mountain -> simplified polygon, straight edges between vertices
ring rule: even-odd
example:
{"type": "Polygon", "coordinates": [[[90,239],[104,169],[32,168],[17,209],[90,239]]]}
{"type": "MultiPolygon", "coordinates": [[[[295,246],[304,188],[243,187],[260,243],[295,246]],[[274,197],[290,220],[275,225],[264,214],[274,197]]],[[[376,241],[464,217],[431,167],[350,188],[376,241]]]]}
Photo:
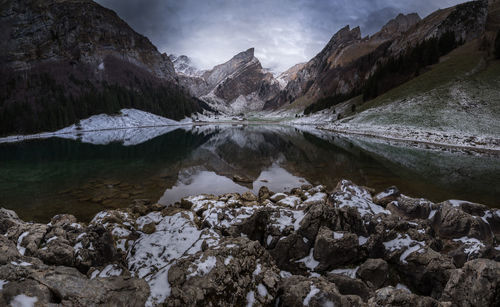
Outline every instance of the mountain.
{"type": "Polygon", "coordinates": [[[265,102],[275,97],[280,92],[280,87],[279,82],[275,79],[271,73],[262,68],[260,61],[254,55],[254,47],[247,50],[236,55],[228,61],[215,67],[196,76],[190,75],[179,75],[179,83],[188,88],[191,94],[201,99],[214,109],[221,112],[232,114],[236,114],[251,111],[261,111],[265,102]]]}
{"type": "Polygon", "coordinates": [[[59,129],[95,114],[116,112],[123,108],[135,108],[178,120],[202,109],[203,104],[193,98],[179,86],[173,64],[166,54],[161,54],[147,38],[137,33],[113,12],[90,0],[5,0],[0,4],[0,23],[2,27],[0,43],[0,135],[16,133],[28,133],[59,129]]]}
{"type": "Polygon", "coordinates": [[[179,75],[184,75],[188,76],[197,77],[204,73],[203,72],[196,68],[189,57],[185,55],[182,55],[178,56],[171,54],[173,55],[169,55],[169,58],[172,62],[174,66],[175,72],[179,75]]]}
{"type": "MultiPolygon", "coordinates": [[[[500,1],[495,1],[487,5],[487,16],[483,17],[483,9],[476,10],[462,10],[478,5],[482,8],[486,2],[475,2],[459,6],[462,11],[454,11],[466,22],[467,30],[460,30],[460,24],[455,25],[455,29],[461,31],[462,39],[466,42],[443,57],[428,70],[423,70],[418,76],[375,97],[368,100],[360,105],[354,114],[350,114],[330,125],[329,129],[340,131],[348,130],[352,132],[393,138],[414,140],[479,148],[500,148],[500,120],[500,60],[494,57],[494,41],[500,34],[500,1]],[[475,25],[472,21],[476,20],[477,13],[481,18],[481,23],[475,25]]],[[[405,43],[424,34],[412,31],[399,39],[405,43]]],[[[450,10],[441,10],[430,16],[434,18],[450,10]]],[[[431,32],[440,27],[427,27],[431,32]]]]}
{"type": "Polygon", "coordinates": [[[435,64],[439,58],[460,45],[478,38],[484,33],[488,5],[486,1],[475,1],[438,11],[421,20],[417,14],[399,15],[390,21],[377,33],[370,37],[362,37],[359,27],[351,29],[348,25],[336,33],[322,51],[307,63],[296,74],[295,79],[290,81],[275,99],[266,102],[265,109],[269,110],[291,105],[292,108],[303,109],[315,103],[313,110],[319,110],[368,92],[365,98],[370,99],[418,75],[419,71],[430,65],[435,64]],[[403,59],[409,63],[411,62],[411,67],[400,66],[400,70],[391,74],[381,71],[391,65],[395,67],[395,63],[403,59]],[[375,75],[383,80],[374,80],[375,75]]]}
{"type": "Polygon", "coordinates": [[[297,73],[307,64],[305,63],[300,63],[295,65],[283,72],[276,78],[280,84],[281,89],[284,89],[289,82],[296,79],[297,77],[297,73]]]}

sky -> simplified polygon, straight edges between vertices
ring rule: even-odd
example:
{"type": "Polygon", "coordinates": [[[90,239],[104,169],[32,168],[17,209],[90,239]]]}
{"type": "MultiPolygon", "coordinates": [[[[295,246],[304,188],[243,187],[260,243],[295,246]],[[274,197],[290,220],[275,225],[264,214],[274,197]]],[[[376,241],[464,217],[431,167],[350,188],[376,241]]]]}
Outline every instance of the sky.
{"type": "Polygon", "coordinates": [[[226,61],[238,53],[252,47],[255,47],[255,55],[261,62],[264,67],[276,72],[283,71],[298,63],[306,62],[317,54],[337,31],[347,25],[353,27],[360,26],[363,36],[375,33],[388,21],[400,13],[418,13],[422,18],[438,9],[448,7],[466,1],[460,0],[94,0],[102,5],[113,10],[138,32],[148,37],[163,53],[189,56],[199,69],[207,69],[226,61]]]}

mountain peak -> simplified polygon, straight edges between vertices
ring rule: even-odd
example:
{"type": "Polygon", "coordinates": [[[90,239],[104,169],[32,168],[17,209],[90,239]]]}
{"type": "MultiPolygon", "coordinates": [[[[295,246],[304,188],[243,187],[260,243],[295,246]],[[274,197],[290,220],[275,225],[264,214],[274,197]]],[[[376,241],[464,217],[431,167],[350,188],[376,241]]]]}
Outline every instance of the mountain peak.
{"type": "Polygon", "coordinates": [[[254,57],[254,53],[255,49],[253,48],[254,47],[250,48],[245,51],[241,52],[234,56],[231,60],[236,60],[246,62],[251,61],[254,57]]]}
{"type": "Polygon", "coordinates": [[[396,35],[407,31],[414,25],[421,21],[420,16],[416,13],[406,14],[398,14],[395,18],[390,20],[386,25],[384,25],[380,31],[373,36],[376,38],[382,38],[382,39],[390,37],[396,34],[396,35]]]}

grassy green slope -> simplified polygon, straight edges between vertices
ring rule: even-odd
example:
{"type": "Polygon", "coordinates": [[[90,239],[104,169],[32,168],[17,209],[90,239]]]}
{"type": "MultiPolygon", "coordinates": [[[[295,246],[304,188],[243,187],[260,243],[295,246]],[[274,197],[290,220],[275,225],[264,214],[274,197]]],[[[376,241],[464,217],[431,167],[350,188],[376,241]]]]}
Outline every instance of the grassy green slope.
{"type": "Polygon", "coordinates": [[[389,125],[396,125],[425,130],[455,131],[470,134],[500,135],[500,61],[486,61],[483,53],[478,51],[478,42],[472,42],[457,49],[444,58],[430,70],[414,79],[366,103],[358,109],[360,113],[342,121],[344,122],[382,126],[389,125]]]}

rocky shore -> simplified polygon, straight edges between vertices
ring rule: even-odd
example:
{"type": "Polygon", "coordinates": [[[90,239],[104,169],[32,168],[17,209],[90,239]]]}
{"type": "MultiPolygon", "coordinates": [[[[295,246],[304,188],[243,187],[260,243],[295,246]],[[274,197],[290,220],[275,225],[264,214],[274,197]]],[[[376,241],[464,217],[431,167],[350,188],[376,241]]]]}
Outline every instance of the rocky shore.
{"type": "Polygon", "coordinates": [[[424,199],[416,199],[401,195],[395,186],[379,193],[343,179],[330,194],[323,186],[303,186],[288,193],[273,193],[264,187],[257,193],[191,196],[172,206],[135,204],[128,208],[99,212],[89,224],[79,222],[72,215],[58,215],[48,224],[24,222],[12,211],[0,208],[0,305],[27,306],[94,306],[98,305],[115,306],[202,306],[493,306],[500,305],[500,210],[469,202],[452,200],[436,204],[424,199]]]}

